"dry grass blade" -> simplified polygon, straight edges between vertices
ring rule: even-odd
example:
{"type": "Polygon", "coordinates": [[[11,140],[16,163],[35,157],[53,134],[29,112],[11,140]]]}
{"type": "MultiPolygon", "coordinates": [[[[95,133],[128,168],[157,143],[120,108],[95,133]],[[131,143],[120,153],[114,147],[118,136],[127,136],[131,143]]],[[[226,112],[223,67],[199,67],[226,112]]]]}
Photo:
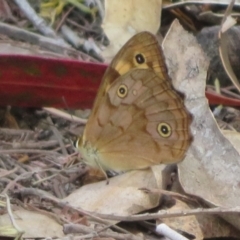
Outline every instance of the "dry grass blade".
{"type": "Polygon", "coordinates": [[[240,85],[238,80],[231,66],[229,59],[227,45],[227,38],[228,38],[227,34],[227,30],[231,27],[236,24],[236,20],[234,20],[231,16],[231,12],[235,1],[233,0],[232,0],[227,9],[225,13],[224,17],[222,21],[221,28],[219,32],[219,41],[220,39],[219,53],[223,66],[227,74],[234,85],[238,90],[240,93],[240,85]]]}

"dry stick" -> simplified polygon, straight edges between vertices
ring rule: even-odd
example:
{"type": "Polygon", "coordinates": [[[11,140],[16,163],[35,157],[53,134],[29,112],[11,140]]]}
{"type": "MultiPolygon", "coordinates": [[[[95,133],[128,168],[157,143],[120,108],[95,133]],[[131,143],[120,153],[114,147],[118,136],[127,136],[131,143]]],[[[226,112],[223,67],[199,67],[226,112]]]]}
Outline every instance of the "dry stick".
{"type": "MultiPolygon", "coordinates": [[[[4,141],[0,141],[0,144],[3,149],[5,146],[9,147],[13,147],[13,143],[4,141]]],[[[19,144],[19,143],[18,142],[18,144],[19,144]]]]}
{"type": "MultiPolygon", "coordinates": [[[[43,35],[51,37],[56,38],[56,34],[55,33],[46,23],[43,19],[39,17],[35,11],[28,2],[29,1],[23,0],[14,0],[14,1],[25,15],[31,22],[43,35]]],[[[61,40],[63,42],[64,42],[62,38],[61,40]]]]}
{"type": "Polygon", "coordinates": [[[75,27],[80,28],[78,29],[83,30],[87,32],[90,32],[98,34],[100,33],[98,31],[93,29],[88,29],[90,28],[81,25],[70,19],[67,19],[66,22],[74,26],[75,27]]]}
{"type": "Polygon", "coordinates": [[[78,123],[86,124],[87,120],[87,119],[80,118],[69,114],[57,109],[53,108],[48,108],[44,107],[46,108],[42,108],[49,113],[53,114],[54,115],[65,119],[71,121],[78,123]]]}
{"type": "Polygon", "coordinates": [[[50,176],[46,177],[42,179],[40,179],[34,182],[33,183],[32,185],[34,186],[39,185],[39,184],[49,180],[57,176],[59,173],[55,173],[57,174],[54,174],[50,176]]]}
{"type": "MultiPolygon", "coordinates": [[[[2,34],[20,41],[24,41],[31,44],[34,44],[35,49],[34,47],[30,45],[26,48],[32,50],[33,49],[35,50],[37,45],[38,49],[38,51],[43,54],[43,53],[49,57],[56,58],[63,58],[63,54],[66,59],[66,55],[70,57],[72,60],[72,58],[80,60],[83,60],[91,62],[95,62],[99,63],[99,60],[96,59],[82,52],[76,50],[65,44],[64,45],[58,42],[54,39],[40,35],[40,34],[33,33],[17,27],[4,23],[0,22],[0,34],[2,34]],[[44,51],[40,49],[42,48],[50,51],[44,51]]],[[[17,46],[22,47],[22,44],[18,44],[20,43],[15,41],[9,41],[8,39],[8,44],[10,44],[14,46],[17,46]]]]}
{"type": "Polygon", "coordinates": [[[78,34],[65,24],[61,27],[61,33],[68,41],[72,45],[76,48],[78,48],[82,47],[86,52],[87,50],[88,49],[84,49],[84,45],[85,41],[87,41],[86,39],[82,38],[79,37],[78,34]]]}
{"type": "Polygon", "coordinates": [[[64,224],[62,223],[67,221],[61,217],[59,213],[59,215],[57,215],[49,211],[40,209],[36,207],[29,204],[25,204],[27,203],[23,204],[22,202],[18,203],[24,208],[26,208],[27,206],[28,210],[35,211],[42,214],[54,219],[58,222],[57,223],[62,224],[64,224]]]}
{"type": "Polygon", "coordinates": [[[26,148],[29,149],[40,149],[56,147],[59,143],[57,140],[50,140],[48,141],[44,141],[32,142],[34,141],[18,142],[9,143],[7,142],[1,141],[1,143],[10,145],[13,147],[11,148],[18,149],[26,148]]]}
{"type": "MultiPolygon", "coordinates": [[[[32,160],[38,159],[39,158],[45,154],[41,154],[40,152],[40,154],[29,157],[29,161],[32,160]]],[[[69,158],[71,158],[75,156],[76,155],[78,154],[76,153],[72,153],[74,154],[70,154],[66,157],[69,158]]],[[[51,163],[53,163],[58,166],[59,166],[62,165],[57,162],[52,161],[51,163]]],[[[59,147],[53,150],[56,151],[56,152],[60,150],[61,148],[59,147]]],[[[72,144],[67,144],[66,147],[67,148],[72,146],[72,144]]],[[[49,160],[45,160],[48,161],[49,163],[49,160]]]]}
{"type": "Polygon", "coordinates": [[[219,47],[219,56],[221,60],[222,65],[225,71],[225,72],[231,81],[238,91],[239,93],[240,91],[240,85],[236,76],[232,68],[229,58],[229,53],[227,45],[227,37],[228,35],[227,30],[229,29],[236,24],[236,20],[230,16],[235,2],[235,0],[231,0],[228,5],[221,22],[220,29],[218,33],[219,47]]]}
{"type": "MultiPolygon", "coordinates": [[[[220,91],[228,95],[227,97],[231,96],[229,97],[234,97],[238,99],[240,99],[240,98],[239,94],[237,94],[233,92],[232,93],[228,87],[224,88],[219,89],[222,90],[220,91]]],[[[211,89],[211,90],[215,92],[213,93],[216,93],[216,89],[215,86],[209,85],[207,85],[207,88],[211,89]]],[[[234,86],[233,90],[237,89],[235,87],[234,86]]]]}
{"type": "Polygon", "coordinates": [[[1,194],[6,194],[9,189],[20,180],[29,178],[35,173],[31,173],[27,172],[28,173],[24,173],[17,177],[12,181],[8,183],[4,190],[3,190],[1,194]]]}
{"type": "Polygon", "coordinates": [[[39,184],[40,183],[42,183],[53,178],[61,173],[63,173],[67,171],[64,169],[58,170],[50,168],[51,169],[47,169],[40,171],[37,172],[43,172],[47,171],[48,172],[52,170],[52,172],[57,172],[52,174],[54,175],[52,175],[47,177],[36,181],[34,183],[33,181],[33,186],[35,186],[39,184]]]}
{"type": "Polygon", "coordinates": [[[59,23],[58,23],[56,28],[55,31],[58,32],[60,27],[61,27],[68,16],[74,8],[74,6],[70,7],[66,13],[65,12],[62,18],[59,23]]]}
{"type": "MultiPolygon", "coordinates": [[[[5,183],[8,184],[12,181],[8,178],[2,177],[0,180],[1,183],[5,183]]],[[[0,193],[1,195],[2,193],[3,192],[0,193]]]]}
{"type": "Polygon", "coordinates": [[[95,213],[95,215],[104,219],[118,221],[124,221],[131,222],[138,221],[155,220],[160,218],[179,217],[192,215],[209,214],[215,214],[240,213],[240,207],[227,208],[221,207],[217,207],[213,208],[208,208],[210,209],[201,208],[186,210],[174,210],[176,211],[170,210],[172,211],[165,210],[161,210],[157,213],[149,214],[150,213],[136,215],[128,216],[124,216],[107,214],[103,214],[95,213]]]}
{"type": "MultiPolygon", "coordinates": [[[[36,154],[33,156],[29,156],[29,162],[37,159],[41,159],[39,158],[43,156],[42,154],[36,154]]],[[[58,166],[55,162],[54,164],[58,166]]]]}
{"type": "Polygon", "coordinates": [[[67,203],[68,202],[61,201],[57,198],[53,196],[42,190],[30,188],[23,188],[18,191],[23,197],[26,195],[30,195],[38,197],[42,200],[50,201],[51,202],[55,204],[62,209],[65,208],[67,208],[75,211],[75,212],[80,214],[84,216],[88,216],[89,217],[95,221],[103,224],[110,225],[114,228],[119,231],[123,233],[129,233],[129,232],[117,226],[112,226],[112,222],[107,221],[100,218],[91,213],[81,209],[77,208],[74,207],[67,203]]]}
{"type": "Polygon", "coordinates": [[[12,135],[20,135],[24,133],[30,133],[34,134],[34,131],[25,129],[12,129],[4,128],[0,128],[0,132],[5,134],[12,135]]]}
{"type": "MultiPolygon", "coordinates": [[[[228,91],[235,90],[236,89],[234,85],[228,85],[230,86],[223,87],[221,88],[228,90],[228,91]]],[[[206,85],[209,86],[213,86],[211,85],[206,85]]]]}
{"type": "Polygon", "coordinates": [[[139,188],[139,190],[141,190],[146,193],[149,194],[162,194],[173,197],[179,199],[183,200],[184,201],[188,201],[196,203],[196,199],[195,199],[192,197],[187,196],[179,193],[166,190],[162,189],[153,189],[143,188],[139,188]]]}
{"type": "Polygon", "coordinates": [[[7,1],[1,1],[3,5],[4,9],[4,11],[6,11],[8,18],[9,19],[11,19],[14,23],[18,23],[18,19],[14,16],[13,15],[11,9],[8,4],[7,1]]]}
{"type": "Polygon", "coordinates": [[[64,156],[68,156],[68,154],[62,139],[62,137],[58,130],[57,129],[54,125],[50,117],[48,115],[47,119],[48,123],[49,121],[50,127],[58,141],[61,148],[62,152],[64,156]]]}
{"type": "Polygon", "coordinates": [[[78,48],[80,47],[87,52],[90,52],[91,50],[95,53],[98,55],[96,56],[102,63],[103,59],[101,55],[101,51],[100,49],[92,38],[90,37],[87,39],[80,38],[72,29],[65,24],[61,28],[61,32],[64,37],[76,48],[78,48]]]}
{"type": "Polygon", "coordinates": [[[2,169],[0,173],[0,179],[7,176],[12,174],[13,173],[14,173],[20,169],[17,167],[14,168],[14,169],[7,171],[9,170],[2,169]]]}
{"type": "Polygon", "coordinates": [[[20,175],[18,174],[22,174],[28,172],[28,167],[26,165],[22,164],[21,164],[14,159],[10,156],[6,155],[0,155],[0,158],[4,160],[4,162],[7,164],[7,168],[6,169],[12,168],[14,166],[18,166],[18,173],[13,173],[10,177],[14,179],[16,179],[14,178],[20,175]]]}
{"type": "MultiPolygon", "coordinates": [[[[31,177],[31,174],[42,173],[49,171],[51,172],[52,170],[53,174],[53,175],[50,176],[43,179],[38,180],[32,183],[33,187],[34,186],[38,184],[48,180],[60,174],[61,173],[67,173],[68,169],[65,169],[57,170],[54,168],[47,168],[49,169],[40,170],[37,172],[23,172],[20,176],[16,176],[15,179],[15,183],[25,177],[24,175],[26,175],[26,177],[29,173],[31,177]]],[[[17,170],[21,170],[20,167],[21,166],[19,166],[14,169],[10,171],[7,171],[5,175],[0,175],[0,180],[3,180],[3,176],[4,178],[6,174],[9,175],[13,173],[17,170]]],[[[8,183],[10,185],[6,187],[4,191],[5,192],[11,187],[14,182],[10,182],[10,179],[8,183]]],[[[29,169],[31,170],[29,166],[29,169]]],[[[67,179],[66,177],[65,181],[67,179]]]]}
{"type": "Polygon", "coordinates": [[[35,54],[39,52],[46,55],[47,53],[47,57],[58,58],[62,58],[62,54],[67,50],[73,51],[75,50],[71,49],[69,45],[67,45],[56,42],[56,40],[36,33],[30,32],[21,28],[4,23],[0,22],[0,33],[9,37],[9,38],[13,38],[16,40],[8,40],[7,43],[16,47],[32,50],[35,54]],[[25,44],[18,42],[16,41],[23,41],[26,43],[25,44]]]}
{"type": "Polygon", "coordinates": [[[54,151],[41,150],[29,149],[2,149],[4,150],[0,150],[0,154],[14,154],[25,153],[23,154],[32,153],[42,154],[49,155],[54,155],[55,157],[59,157],[63,155],[59,153],[54,151]]]}
{"type": "Polygon", "coordinates": [[[86,235],[77,237],[75,240],[80,239],[78,240],[82,239],[91,238],[99,236],[104,238],[111,238],[119,240],[141,240],[144,238],[136,236],[132,234],[125,234],[113,232],[99,232],[103,230],[97,231],[93,231],[95,230],[91,228],[83,225],[77,224],[65,224],[63,228],[63,232],[66,234],[77,233],[83,233],[88,235],[86,235]]]}
{"type": "Polygon", "coordinates": [[[238,99],[240,99],[240,98],[239,94],[237,94],[226,89],[222,88],[221,87],[221,92],[225,93],[226,94],[229,96],[234,97],[238,99]]]}
{"type": "Polygon", "coordinates": [[[10,202],[9,198],[7,194],[5,194],[7,209],[8,214],[12,223],[13,227],[18,231],[19,239],[21,239],[22,234],[23,236],[24,231],[19,227],[15,221],[15,220],[12,213],[10,202]]]}

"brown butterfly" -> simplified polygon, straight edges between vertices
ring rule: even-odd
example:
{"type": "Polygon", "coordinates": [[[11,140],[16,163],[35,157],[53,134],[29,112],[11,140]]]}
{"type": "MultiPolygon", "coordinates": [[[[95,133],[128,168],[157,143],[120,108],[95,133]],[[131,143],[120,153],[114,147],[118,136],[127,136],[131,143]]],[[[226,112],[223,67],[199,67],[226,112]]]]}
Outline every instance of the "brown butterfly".
{"type": "Polygon", "coordinates": [[[122,171],[146,168],[150,166],[162,163],[174,163],[182,160],[191,142],[191,135],[190,130],[191,116],[186,109],[181,95],[173,89],[170,78],[168,75],[163,53],[154,35],[148,32],[143,32],[134,36],[125,44],[112,61],[104,76],[97,95],[92,112],[87,123],[82,137],[78,141],[77,145],[85,160],[92,166],[106,170],[122,171]]]}

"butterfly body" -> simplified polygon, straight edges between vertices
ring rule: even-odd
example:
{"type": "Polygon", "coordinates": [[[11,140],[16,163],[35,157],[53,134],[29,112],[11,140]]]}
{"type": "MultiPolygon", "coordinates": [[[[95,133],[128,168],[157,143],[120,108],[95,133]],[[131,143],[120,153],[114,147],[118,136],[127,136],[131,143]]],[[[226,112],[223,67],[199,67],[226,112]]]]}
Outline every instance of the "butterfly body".
{"type": "Polygon", "coordinates": [[[164,61],[163,54],[154,35],[144,32],[134,36],[120,51],[113,60],[105,74],[95,101],[92,113],[85,128],[82,138],[80,139],[78,147],[84,158],[91,165],[95,167],[100,167],[104,170],[125,171],[129,170],[146,168],[153,165],[161,163],[171,163],[180,161],[183,157],[191,141],[191,136],[189,128],[191,120],[191,116],[187,111],[184,105],[182,97],[173,89],[164,61]]]}

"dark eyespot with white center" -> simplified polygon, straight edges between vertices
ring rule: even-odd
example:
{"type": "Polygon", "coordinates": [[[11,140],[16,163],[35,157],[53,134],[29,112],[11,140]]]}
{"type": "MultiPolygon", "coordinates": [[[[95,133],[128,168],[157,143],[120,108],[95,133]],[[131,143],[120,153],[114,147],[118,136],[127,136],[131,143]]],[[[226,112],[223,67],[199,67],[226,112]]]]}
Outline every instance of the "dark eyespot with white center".
{"type": "Polygon", "coordinates": [[[135,56],[135,59],[138,64],[142,64],[145,63],[145,59],[146,60],[143,54],[139,53],[135,56]]]}
{"type": "Polygon", "coordinates": [[[162,122],[163,123],[159,123],[157,127],[157,130],[160,136],[166,138],[170,137],[172,133],[172,130],[170,125],[166,123],[162,122]]]}
{"type": "Polygon", "coordinates": [[[118,89],[117,91],[117,95],[121,98],[123,98],[127,95],[128,91],[128,89],[126,85],[122,84],[121,84],[118,89]]]}

